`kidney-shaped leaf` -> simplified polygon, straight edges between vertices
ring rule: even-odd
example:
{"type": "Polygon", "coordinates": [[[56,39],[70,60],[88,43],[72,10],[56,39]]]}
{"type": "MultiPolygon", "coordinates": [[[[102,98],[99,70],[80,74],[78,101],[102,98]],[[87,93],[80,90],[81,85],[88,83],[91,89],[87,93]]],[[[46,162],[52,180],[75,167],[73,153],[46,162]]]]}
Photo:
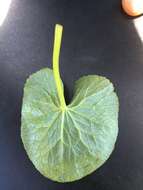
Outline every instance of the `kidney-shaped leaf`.
{"type": "Polygon", "coordinates": [[[117,135],[118,129],[118,100],[116,95],[113,91],[113,85],[109,80],[103,77],[92,75],[83,77],[76,82],[73,100],[64,112],[61,110],[52,70],[48,69],[43,69],[30,76],[25,85],[22,112],[22,123],[21,134],[24,145],[29,157],[35,166],[43,175],[56,181],[65,182],[79,179],[94,171],[106,161],[113,150],[117,135]]]}

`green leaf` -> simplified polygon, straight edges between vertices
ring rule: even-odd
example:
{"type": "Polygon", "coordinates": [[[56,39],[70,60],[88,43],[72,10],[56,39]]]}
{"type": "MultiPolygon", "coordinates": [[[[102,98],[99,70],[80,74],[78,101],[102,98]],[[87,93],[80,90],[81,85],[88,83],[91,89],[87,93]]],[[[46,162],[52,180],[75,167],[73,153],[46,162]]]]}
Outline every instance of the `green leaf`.
{"type": "Polygon", "coordinates": [[[22,129],[21,127],[22,138],[24,145],[29,157],[37,169],[45,176],[56,181],[64,182],[69,181],[73,181],[81,178],[94,171],[106,161],[113,150],[117,135],[118,129],[118,101],[117,97],[113,91],[113,85],[105,78],[94,75],[83,77],[76,82],[74,97],[71,103],[64,112],[61,111],[52,70],[48,69],[43,69],[38,72],[30,76],[25,85],[22,112],[22,129]]]}
{"type": "Polygon", "coordinates": [[[27,80],[24,89],[24,93],[22,109],[22,117],[21,136],[26,151],[30,159],[39,172],[45,176],[55,181],[62,182],[70,182],[81,178],[91,173],[101,166],[109,157],[113,150],[118,132],[118,99],[114,91],[112,83],[104,77],[93,75],[85,76],[76,81],[73,98],[70,104],[66,105],[64,101],[64,95],[62,100],[61,98],[63,91],[63,85],[59,76],[58,81],[51,69],[45,68],[31,75],[27,80]],[[59,85],[59,92],[57,89],[57,85],[59,85]],[[61,92],[61,97],[58,96],[61,92]]]}

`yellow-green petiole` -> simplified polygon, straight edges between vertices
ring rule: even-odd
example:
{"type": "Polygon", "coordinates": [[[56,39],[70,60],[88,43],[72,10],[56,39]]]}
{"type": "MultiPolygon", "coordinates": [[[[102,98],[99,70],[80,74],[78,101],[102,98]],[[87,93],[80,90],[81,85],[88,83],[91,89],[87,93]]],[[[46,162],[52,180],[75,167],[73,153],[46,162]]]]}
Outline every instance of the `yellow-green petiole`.
{"type": "Polygon", "coordinates": [[[59,71],[59,59],[60,51],[61,43],[62,35],[63,27],[61,25],[57,24],[56,23],[55,30],[54,44],[53,53],[53,67],[54,77],[55,81],[58,94],[59,100],[60,100],[61,108],[64,111],[66,108],[66,104],[64,95],[64,91],[62,86],[61,79],[59,71]]]}

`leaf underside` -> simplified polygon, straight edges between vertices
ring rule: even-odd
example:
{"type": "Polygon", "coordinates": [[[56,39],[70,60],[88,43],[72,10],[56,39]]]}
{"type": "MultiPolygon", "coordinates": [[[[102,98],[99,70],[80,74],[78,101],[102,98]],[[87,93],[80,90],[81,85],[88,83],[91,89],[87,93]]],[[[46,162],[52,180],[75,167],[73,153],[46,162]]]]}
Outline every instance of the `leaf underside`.
{"type": "Polygon", "coordinates": [[[22,111],[22,118],[21,135],[24,146],[30,159],[39,172],[45,176],[55,181],[62,182],[68,182],[77,180],[91,173],[101,166],[109,157],[114,148],[114,147],[118,132],[118,99],[114,91],[114,87],[110,81],[104,77],[93,75],[85,76],[76,81],[74,92],[74,96],[71,102],[65,111],[61,111],[60,104],[55,84],[53,73],[52,69],[45,68],[31,75],[27,80],[24,89],[24,93],[22,111]]]}

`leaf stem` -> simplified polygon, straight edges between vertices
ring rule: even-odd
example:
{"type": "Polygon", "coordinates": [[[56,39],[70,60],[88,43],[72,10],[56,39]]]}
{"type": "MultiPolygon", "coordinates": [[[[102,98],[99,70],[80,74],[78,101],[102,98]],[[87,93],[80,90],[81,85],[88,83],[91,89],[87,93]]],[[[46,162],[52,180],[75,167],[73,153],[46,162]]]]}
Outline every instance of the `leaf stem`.
{"type": "Polygon", "coordinates": [[[59,71],[59,59],[60,51],[61,43],[62,35],[63,27],[61,25],[57,24],[56,23],[55,30],[54,44],[53,53],[53,67],[54,77],[55,81],[58,94],[61,106],[61,109],[64,110],[66,109],[66,104],[64,94],[64,92],[61,79],[59,71]]]}

